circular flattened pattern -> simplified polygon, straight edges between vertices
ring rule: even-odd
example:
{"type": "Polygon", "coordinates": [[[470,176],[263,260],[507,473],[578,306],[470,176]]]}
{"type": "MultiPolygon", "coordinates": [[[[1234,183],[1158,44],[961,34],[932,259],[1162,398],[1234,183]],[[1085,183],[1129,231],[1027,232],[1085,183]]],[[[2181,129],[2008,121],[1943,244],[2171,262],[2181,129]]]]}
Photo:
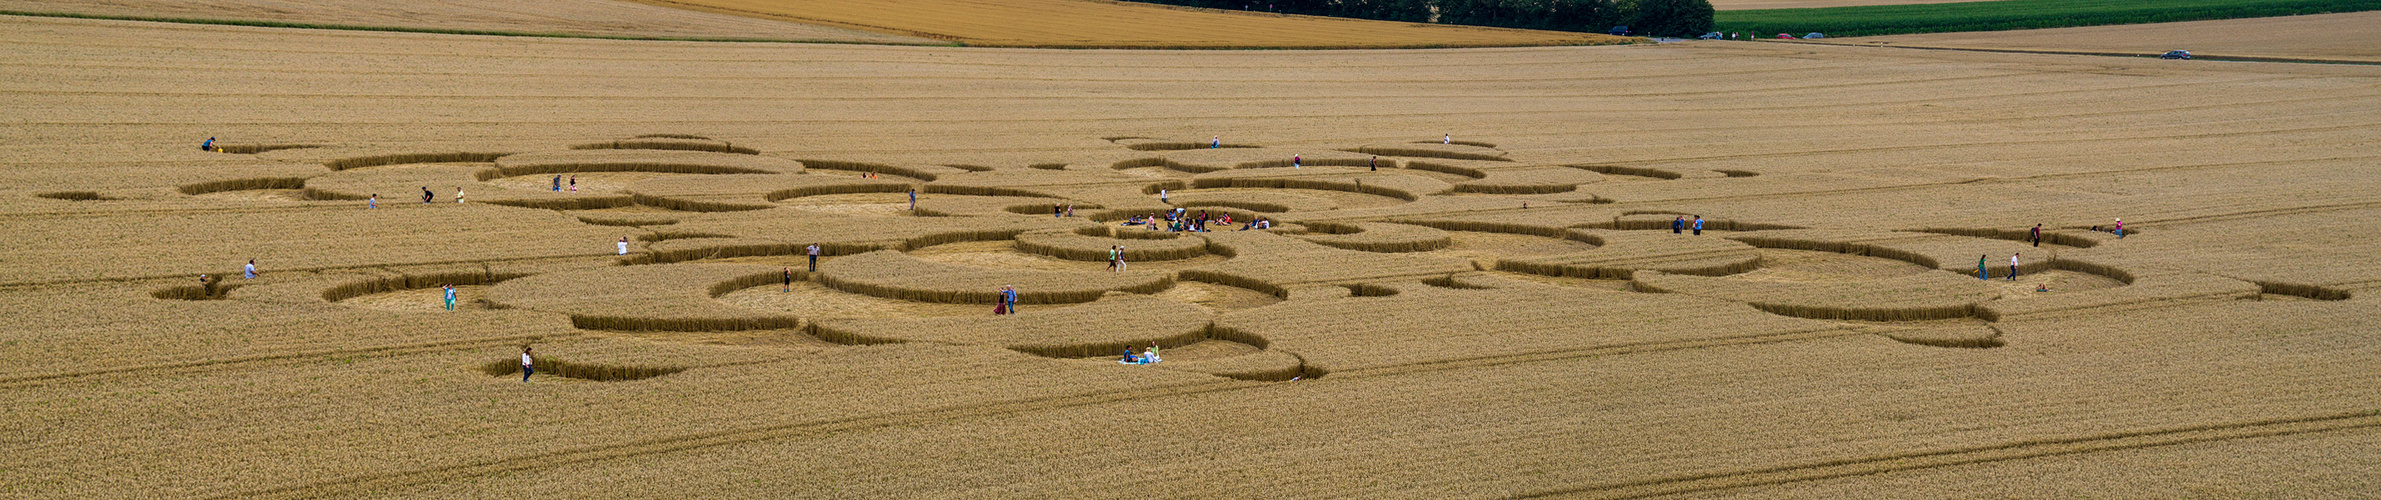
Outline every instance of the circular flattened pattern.
{"type": "Polygon", "coordinates": [[[1121,273],[978,268],[927,261],[896,251],[877,251],[834,259],[822,263],[817,278],[821,284],[840,290],[872,296],[924,302],[984,304],[989,310],[1002,286],[1016,286],[1021,304],[1059,304],[1091,302],[1111,290],[1145,294],[1158,292],[1174,285],[1171,274],[1138,271],[1121,273]]]}

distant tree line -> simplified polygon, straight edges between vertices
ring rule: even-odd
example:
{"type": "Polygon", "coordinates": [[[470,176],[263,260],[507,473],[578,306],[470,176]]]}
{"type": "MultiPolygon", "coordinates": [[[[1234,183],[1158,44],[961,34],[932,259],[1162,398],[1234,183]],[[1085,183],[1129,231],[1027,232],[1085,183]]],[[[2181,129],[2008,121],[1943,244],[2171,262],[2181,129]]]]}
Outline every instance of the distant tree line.
{"type": "Polygon", "coordinates": [[[1486,26],[1528,29],[1603,33],[1615,26],[1630,26],[1633,35],[1691,37],[1710,31],[1713,23],[1713,9],[1707,0],[1131,0],[1140,2],[1192,7],[1423,23],[1486,26]]]}

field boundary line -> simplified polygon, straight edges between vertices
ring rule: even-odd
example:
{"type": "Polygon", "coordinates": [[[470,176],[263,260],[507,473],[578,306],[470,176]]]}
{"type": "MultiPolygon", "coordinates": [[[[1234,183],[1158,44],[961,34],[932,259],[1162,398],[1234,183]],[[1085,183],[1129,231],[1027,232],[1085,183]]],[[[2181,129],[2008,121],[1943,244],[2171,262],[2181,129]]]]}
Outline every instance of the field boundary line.
{"type": "MultiPolygon", "coordinates": [[[[2009,49],[1931,45],[1895,45],[1890,42],[1875,42],[1856,44],[1848,40],[1840,42],[1816,42],[1796,40],[1772,40],[1754,40],[1768,43],[1878,48],[2018,54],[2094,56],[2157,59],[2162,54],[2128,52],[2046,49],[2009,49]]],[[[2381,65],[2381,61],[2364,61],[2358,60],[2293,57],[2217,55],[2193,53],[2190,59],[2218,61],[2317,64],[2362,65],[2381,65]]]]}
{"type": "Polygon", "coordinates": [[[304,358],[350,355],[398,355],[445,351],[451,348],[511,344],[534,340],[575,339],[591,335],[586,333],[559,333],[550,334],[491,337],[348,349],[326,349],[169,363],[0,377],[0,386],[20,386],[62,379],[137,372],[211,368],[304,358]]]}
{"type": "Polygon", "coordinates": [[[1572,497],[1613,498],[1646,498],[1735,489],[2052,456],[2082,454],[2210,442],[2381,427],[2381,410],[2361,410],[2325,415],[2106,433],[2073,437],[2025,440],[1999,444],[1817,462],[1799,465],[1688,475],[1521,494],[1513,498],[1572,497]]]}
{"type": "Polygon", "coordinates": [[[331,30],[350,31],[510,37],[642,41],[721,42],[748,43],[788,43],[877,45],[936,46],[932,44],[900,43],[891,41],[866,42],[862,41],[746,38],[728,37],[677,37],[587,34],[560,32],[540,32],[501,30],[482,30],[362,25],[293,21],[218,19],[152,16],[138,16],[7,10],[0,10],[0,15],[26,17],[202,25],[252,27],[261,28],[331,30]]]}

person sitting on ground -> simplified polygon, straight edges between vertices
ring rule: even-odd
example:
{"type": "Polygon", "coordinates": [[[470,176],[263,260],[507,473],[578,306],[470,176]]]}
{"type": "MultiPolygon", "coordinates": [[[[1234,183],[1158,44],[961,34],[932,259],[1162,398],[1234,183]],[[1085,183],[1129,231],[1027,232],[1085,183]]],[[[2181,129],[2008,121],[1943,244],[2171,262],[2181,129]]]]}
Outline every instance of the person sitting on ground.
{"type": "Polygon", "coordinates": [[[2042,283],[2037,286],[2035,292],[2048,292],[2051,290],[2047,287],[2047,283],[2042,283]]]}
{"type": "Polygon", "coordinates": [[[1161,362],[1161,358],[1159,358],[1155,345],[1153,345],[1145,351],[1141,359],[1143,364],[1153,364],[1161,362]]]}

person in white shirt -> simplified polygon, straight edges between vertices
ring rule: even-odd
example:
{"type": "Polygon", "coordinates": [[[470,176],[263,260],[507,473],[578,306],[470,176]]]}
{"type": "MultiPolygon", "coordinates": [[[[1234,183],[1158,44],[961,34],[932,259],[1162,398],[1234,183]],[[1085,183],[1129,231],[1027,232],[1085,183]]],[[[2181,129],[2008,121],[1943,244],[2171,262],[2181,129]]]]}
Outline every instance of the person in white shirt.
{"type": "Polygon", "coordinates": [[[618,255],[626,255],[628,252],[628,247],[629,245],[627,237],[622,237],[617,243],[617,251],[618,255]]]}
{"type": "Polygon", "coordinates": [[[1443,144],[1447,144],[1451,145],[1452,141],[1451,134],[1448,134],[1443,137],[1443,144]]]}
{"type": "Polygon", "coordinates": [[[523,376],[522,381],[527,382],[534,371],[533,366],[532,348],[524,345],[520,360],[523,376]]]}
{"type": "Polygon", "coordinates": [[[2008,276],[2008,280],[2015,281],[2018,273],[2019,261],[2019,254],[2013,254],[2010,260],[2010,271],[2008,276]]]}
{"type": "Polygon", "coordinates": [[[808,263],[808,270],[813,273],[817,272],[817,265],[820,254],[820,249],[818,245],[814,243],[807,247],[808,263]]]}
{"type": "Polygon", "coordinates": [[[456,198],[456,203],[460,204],[465,202],[464,197],[464,191],[462,187],[458,187],[456,198]]]}

